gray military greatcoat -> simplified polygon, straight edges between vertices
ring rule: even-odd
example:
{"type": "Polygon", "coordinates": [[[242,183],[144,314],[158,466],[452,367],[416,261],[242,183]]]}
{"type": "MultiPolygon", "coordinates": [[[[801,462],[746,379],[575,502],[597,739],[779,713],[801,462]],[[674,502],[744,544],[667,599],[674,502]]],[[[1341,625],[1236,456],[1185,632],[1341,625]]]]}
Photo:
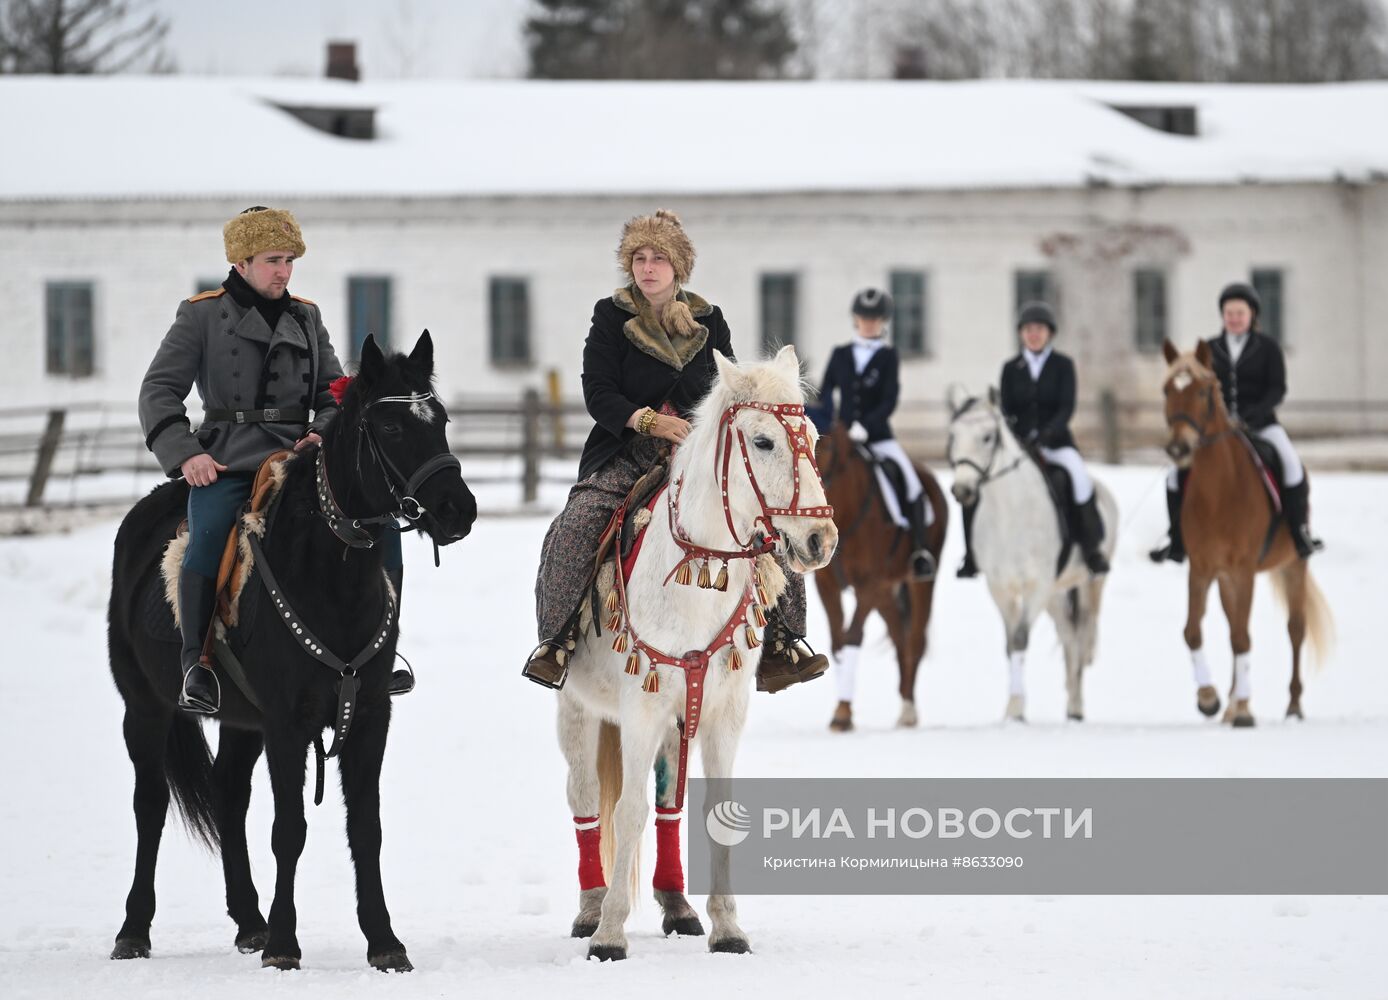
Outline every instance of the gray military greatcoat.
{"type": "Polygon", "coordinates": [[[169,476],[178,478],[183,461],[205,451],[232,472],[253,472],[269,453],[290,447],[309,430],[321,431],[338,409],[327,386],[343,374],[316,304],[295,296],[272,332],[258,309],[242,307],[223,289],[198,294],[182,303],[143,380],[139,400],[139,416],[147,444],[169,476]],[[222,419],[203,419],[195,434],[183,402],[195,383],[206,411],[225,411],[222,419]],[[311,409],[313,421],[274,418],[306,417],[311,409]]]}

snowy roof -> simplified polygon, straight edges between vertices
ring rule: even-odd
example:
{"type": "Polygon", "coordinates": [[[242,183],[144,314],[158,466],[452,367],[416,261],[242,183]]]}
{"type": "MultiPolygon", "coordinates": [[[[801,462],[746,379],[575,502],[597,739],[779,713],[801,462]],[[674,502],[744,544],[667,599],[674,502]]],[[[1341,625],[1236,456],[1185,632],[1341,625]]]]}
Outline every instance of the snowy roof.
{"type": "Polygon", "coordinates": [[[486,81],[341,82],[324,80],[163,77],[9,77],[0,77],[0,132],[15,142],[0,160],[0,199],[305,195],[377,196],[709,193],[1006,188],[1380,179],[1388,173],[1388,83],[1288,86],[1176,85],[1034,81],[689,83],[486,81]],[[338,138],[301,122],[276,106],[375,108],[377,136],[369,140],[338,138]],[[1114,110],[1117,105],[1192,105],[1198,115],[1198,136],[1163,133],[1114,110]]]}

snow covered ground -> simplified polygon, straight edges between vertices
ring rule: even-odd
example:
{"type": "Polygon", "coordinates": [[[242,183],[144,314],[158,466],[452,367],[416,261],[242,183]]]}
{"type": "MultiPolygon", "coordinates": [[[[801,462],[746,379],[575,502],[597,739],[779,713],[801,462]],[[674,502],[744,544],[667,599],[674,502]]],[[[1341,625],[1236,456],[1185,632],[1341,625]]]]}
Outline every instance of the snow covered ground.
{"type": "MultiPolygon", "coordinates": [[[[420,690],[398,704],[383,784],[384,874],[395,926],[418,971],[389,979],[366,968],[335,782],[321,808],[309,810],[308,844],[299,870],[298,913],[305,968],[294,976],[261,970],[257,958],[236,954],[223,905],[220,866],[169,821],[161,854],[153,960],[117,963],[107,960],[133,865],[132,777],[120,734],[121,707],[105,663],[104,620],[114,519],[58,535],[0,540],[0,597],[9,656],[0,677],[0,831],[0,993],[7,997],[246,997],[254,990],[305,997],[652,997],[679,983],[696,995],[867,995],[1081,997],[1388,996],[1379,959],[1388,919],[1385,897],[1272,897],[1098,896],[742,897],[740,913],[756,954],[713,957],[700,940],[660,938],[658,908],[648,898],[630,918],[631,960],[613,965],[584,962],[586,943],[566,937],[576,907],[575,852],[549,695],[517,676],[531,634],[533,573],[544,517],[488,518],[434,570],[428,545],[408,542],[409,582],[402,647],[420,669],[420,690]]],[[[1283,723],[1290,657],[1270,588],[1260,585],[1253,618],[1256,729],[1236,732],[1198,717],[1183,640],[1184,571],[1145,561],[1165,519],[1158,468],[1098,468],[1118,496],[1124,522],[1102,619],[1098,664],[1087,677],[1087,722],[1065,725],[1062,663],[1048,623],[1037,628],[1028,667],[1030,724],[1002,728],[1006,673],[998,619],[981,582],[942,581],[920,686],[921,728],[896,731],[895,671],[880,628],[870,636],[861,666],[857,733],[833,736],[825,729],[835,699],[832,679],[754,700],[738,767],[747,776],[1388,776],[1388,687],[1378,615],[1388,538],[1388,475],[1320,473],[1313,484],[1314,521],[1330,546],[1312,565],[1338,619],[1339,645],[1328,667],[1307,677],[1305,724],[1283,723]]],[[[262,764],[249,820],[252,858],[264,906],[273,882],[270,798],[262,764]]],[[[1228,681],[1227,631],[1215,604],[1207,620],[1207,643],[1220,685],[1228,681]]],[[[824,616],[812,598],[812,640],[825,644],[824,616]]],[[[952,534],[943,563],[952,568],[961,548],[952,534]]]]}

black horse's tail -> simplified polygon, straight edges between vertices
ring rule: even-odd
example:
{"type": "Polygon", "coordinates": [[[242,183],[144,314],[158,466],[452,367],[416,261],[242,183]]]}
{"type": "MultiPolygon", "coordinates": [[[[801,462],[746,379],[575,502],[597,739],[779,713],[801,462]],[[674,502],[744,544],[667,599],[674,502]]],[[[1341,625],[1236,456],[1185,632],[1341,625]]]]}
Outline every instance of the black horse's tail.
{"type": "Polygon", "coordinates": [[[168,733],[165,760],[165,773],[172,798],[185,825],[191,834],[215,853],[220,851],[220,834],[216,818],[212,778],[213,760],[199,722],[181,711],[176,713],[168,733]]]}

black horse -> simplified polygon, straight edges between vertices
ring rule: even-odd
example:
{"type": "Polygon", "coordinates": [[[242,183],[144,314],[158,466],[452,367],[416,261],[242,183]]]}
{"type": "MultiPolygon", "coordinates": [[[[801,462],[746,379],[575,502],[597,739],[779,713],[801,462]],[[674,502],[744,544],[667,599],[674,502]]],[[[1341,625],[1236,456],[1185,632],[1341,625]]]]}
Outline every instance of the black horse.
{"type": "Polygon", "coordinates": [[[262,965],[287,969],[299,967],[293,880],[306,835],[304,792],[307,748],[328,728],[351,727],[340,752],[340,774],[356,881],[357,910],[370,965],[383,970],[410,970],[405,947],[393,932],[382,888],[379,779],[391,713],[388,685],[395,657],[398,622],[376,540],[403,514],[442,546],[466,536],[476,517],[476,504],[446,443],[444,406],[432,395],[433,348],[426,330],[409,356],[385,356],[370,336],[363,347],[360,371],[346,388],[339,413],[324,432],[321,448],[307,448],[290,462],[258,556],[270,566],[269,587],[257,569],[242,593],[239,623],[226,634],[250,694],[219,670],[223,685],[218,751],[213,759],[197,719],[175,708],[181,682],[179,648],[160,580],[160,559],[185,510],[189,487],[181,481],[161,485],[133,507],[116,535],[108,650],[115,682],[125,702],[124,737],[135,772],[134,808],[138,833],[135,873],[112,958],[149,957],[156,857],[171,794],[191,832],[222,856],[228,913],[237,925],[235,944],[244,953],[263,951],[262,965]],[[249,868],[245,826],[253,767],[264,750],[276,803],[272,842],[278,873],[267,926],[249,868]],[[341,658],[332,670],[311,649],[341,658]]]}

